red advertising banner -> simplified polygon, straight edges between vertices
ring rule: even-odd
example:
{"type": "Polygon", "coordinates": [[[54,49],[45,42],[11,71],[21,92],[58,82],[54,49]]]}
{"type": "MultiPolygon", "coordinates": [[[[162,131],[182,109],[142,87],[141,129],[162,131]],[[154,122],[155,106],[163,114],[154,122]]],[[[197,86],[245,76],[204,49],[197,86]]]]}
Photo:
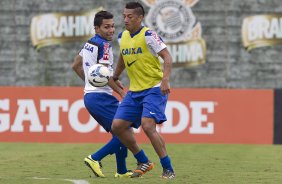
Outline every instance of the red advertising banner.
{"type": "MultiPolygon", "coordinates": [[[[157,129],[168,143],[192,143],[261,144],[273,144],[273,117],[274,111],[273,90],[248,90],[226,89],[194,89],[181,88],[177,89],[172,89],[166,109],[167,121],[157,129]]],[[[109,140],[111,135],[105,132],[92,117],[91,118],[84,107],[83,98],[83,89],[80,87],[0,87],[0,142],[57,142],[84,143],[105,142],[109,140]]],[[[142,131],[136,130],[136,137],[140,143],[149,142],[142,131]]]]}

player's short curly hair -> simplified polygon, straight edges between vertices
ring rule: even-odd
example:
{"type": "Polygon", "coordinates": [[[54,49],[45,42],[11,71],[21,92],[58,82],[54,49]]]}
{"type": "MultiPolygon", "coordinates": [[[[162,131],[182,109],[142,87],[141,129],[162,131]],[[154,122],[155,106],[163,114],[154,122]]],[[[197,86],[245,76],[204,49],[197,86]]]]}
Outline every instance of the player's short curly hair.
{"type": "Polygon", "coordinates": [[[98,27],[102,25],[103,19],[113,19],[114,15],[113,17],[113,14],[107,11],[102,10],[95,14],[94,22],[94,26],[98,26],[98,27]]]}
{"type": "Polygon", "coordinates": [[[138,15],[142,15],[143,17],[145,14],[145,12],[143,6],[138,2],[130,2],[126,4],[125,8],[128,9],[135,9],[135,11],[138,15]]]}

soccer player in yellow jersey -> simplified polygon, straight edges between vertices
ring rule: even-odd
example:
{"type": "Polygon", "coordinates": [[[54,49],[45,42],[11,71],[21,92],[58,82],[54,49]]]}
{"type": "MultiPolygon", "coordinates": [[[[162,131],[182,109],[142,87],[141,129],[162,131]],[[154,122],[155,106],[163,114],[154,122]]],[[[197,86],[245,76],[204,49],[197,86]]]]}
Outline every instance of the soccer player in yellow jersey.
{"type": "Polygon", "coordinates": [[[147,157],[144,152],[137,144],[133,133],[129,128],[130,126],[136,128],[142,126],[145,133],[150,140],[154,148],[160,159],[161,164],[163,168],[162,178],[171,179],[175,177],[175,174],[171,164],[170,158],[167,153],[164,140],[156,130],[156,124],[160,124],[166,121],[165,108],[170,90],[169,81],[172,65],[172,58],[161,38],[153,30],[141,25],[144,18],[144,10],[141,4],[137,2],[128,2],[123,12],[124,21],[126,30],[119,34],[120,55],[113,79],[117,80],[121,73],[126,68],[130,81],[129,91],[119,106],[112,125],[112,132],[117,135],[120,140],[134,155],[138,162],[138,166],[131,177],[140,177],[146,172],[152,169],[154,165],[147,157]],[[162,71],[158,55],[164,60],[164,71],[162,71]]]}

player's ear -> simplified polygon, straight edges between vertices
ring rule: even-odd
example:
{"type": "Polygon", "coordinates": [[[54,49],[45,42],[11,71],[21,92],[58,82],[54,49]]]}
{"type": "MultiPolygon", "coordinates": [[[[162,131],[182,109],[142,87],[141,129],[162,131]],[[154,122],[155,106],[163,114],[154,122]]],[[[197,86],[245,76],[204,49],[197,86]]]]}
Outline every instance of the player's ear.
{"type": "Polygon", "coordinates": [[[139,15],[138,18],[141,22],[143,21],[144,17],[143,15],[139,15]]]}
{"type": "Polygon", "coordinates": [[[98,26],[94,26],[95,33],[99,32],[100,27],[98,26]]]}

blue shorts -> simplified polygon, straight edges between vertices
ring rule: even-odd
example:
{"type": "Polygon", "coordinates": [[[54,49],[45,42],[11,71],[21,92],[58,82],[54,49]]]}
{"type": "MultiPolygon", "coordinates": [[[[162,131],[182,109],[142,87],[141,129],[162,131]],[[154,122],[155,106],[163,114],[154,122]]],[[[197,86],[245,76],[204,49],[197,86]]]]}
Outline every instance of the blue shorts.
{"type": "Polygon", "coordinates": [[[153,118],[157,124],[162,124],[165,120],[166,122],[165,109],[167,103],[168,95],[162,95],[160,88],[161,87],[155,87],[139,92],[135,92],[129,91],[126,95],[119,106],[115,115],[114,119],[120,119],[128,121],[133,123],[131,127],[137,128],[141,125],[141,121],[142,117],[144,117],[153,118]]]}
{"type": "Polygon", "coordinates": [[[88,93],[84,95],[84,103],[86,108],[93,118],[108,132],[111,130],[111,127],[113,119],[119,104],[119,101],[113,96],[106,93],[88,93]]]}

